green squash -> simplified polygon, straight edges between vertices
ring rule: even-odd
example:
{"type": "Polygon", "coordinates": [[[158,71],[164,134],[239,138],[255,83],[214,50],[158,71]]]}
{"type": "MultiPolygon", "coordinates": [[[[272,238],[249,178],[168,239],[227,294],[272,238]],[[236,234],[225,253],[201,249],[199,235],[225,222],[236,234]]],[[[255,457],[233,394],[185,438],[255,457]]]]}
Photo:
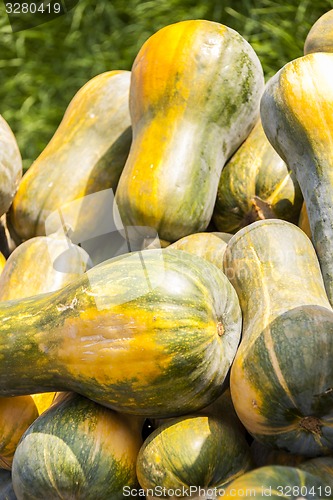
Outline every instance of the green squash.
{"type": "Polygon", "coordinates": [[[318,457],[306,461],[302,463],[297,467],[308,472],[322,479],[326,484],[331,487],[333,493],[333,457],[318,457]]]}
{"type": "Polygon", "coordinates": [[[14,135],[8,124],[0,114],[0,217],[7,212],[12,202],[22,176],[22,161],[19,149],[14,135]]]}
{"type": "MultiPolygon", "coordinates": [[[[131,144],[131,131],[128,98],[130,79],[130,71],[110,71],[98,75],[89,81],[79,90],[70,103],[62,120],[52,139],[24,176],[14,199],[10,212],[11,229],[16,238],[23,240],[46,234],[45,223],[50,214],[67,206],[67,217],[76,214],[78,204],[70,205],[75,200],[81,199],[81,212],[76,223],[80,231],[89,231],[96,223],[95,206],[85,206],[85,196],[107,189],[115,190],[131,144]]],[[[58,227],[54,227],[47,234],[57,231],[58,227]]]]}
{"type": "Polygon", "coordinates": [[[209,233],[208,231],[203,233],[197,233],[186,236],[175,242],[170,245],[169,248],[173,248],[197,255],[207,260],[221,269],[223,269],[223,257],[227,244],[231,237],[231,234],[216,232],[209,233]]]}
{"type": "Polygon", "coordinates": [[[223,500],[245,498],[257,498],[264,499],[269,498],[276,500],[281,498],[293,500],[333,499],[332,488],[319,478],[309,473],[297,468],[282,466],[265,466],[248,472],[229,484],[227,488],[223,491],[221,496],[217,496],[217,500],[223,500]]]}
{"type": "Polygon", "coordinates": [[[272,219],[256,222],[242,229],[231,239],[225,252],[224,269],[238,295],[243,313],[242,340],[231,369],[230,380],[231,396],[238,416],[251,435],[259,441],[270,446],[308,457],[332,453],[333,447],[332,425],[333,409],[332,387],[333,381],[333,312],[326,294],[316,254],[310,240],[297,226],[282,220],[272,219]]]}
{"type": "MultiPolygon", "coordinates": [[[[198,414],[188,415],[175,419],[171,419],[161,425],[148,436],[140,450],[137,461],[137,474],[140,485],[145,490],[158,491],[158,487],[172,490],[186,488],[190,491],[190,487],[213,488],[224,485],[251,468],[252,464],[250,449],[242,432],[239,428],[222,415],[218,417],[216,414],[203,410],[198,414]]],[[[166,494],[165,498],[172,498],[166,494]]]]}
{"type": "Polygon", "coordinates": [[[223,384],[239,343],[241,327],[241,313],[236,293],[223,272],[202,258],[178,250],[166,248],[162,250],[152,250],[129,254],[105,262],[95,267],[59,291],[0,304],[0,395],[5,396],[57,390],[68,390],[80,393],[94,400],[119,411],[153,417],[170,417],[192,412],[209,404],[223,392],[223,384]]]}
{"type": "Polygon", "coordinates": [[[137,455],[142,443],[141,433],[142,419],[119,414],[76,394],[67,394],[36,420],[23,435],[14,456],[12,472],[13,488],[19,500],[51,499],[114,500],[123,500],[123,488],[127,486],[133,488],[137,486],[135,467],[137,455]]]}
{"type": "Polygon", "coordinates": [[[143,44],[133,64],[130,91],[130,109],[133,131],[132,146],[117,188],[116,199],[123,224],[130,226],[147,226],[155,229],[163,240],[173,242],[187,235],[205,230],[212,216],[219,178],[223,165],[248,134],[258,117],[258,108],[264,85],[263,71],[259,59],[250,45],[235,31],[218,23],[205,20],[186,20],[166,26],[154,34],[143,44]]]}
{"type": "Polygon", "coordinates": [[[321,16],[314,24],[311,28],[306,38],[304,46],[304,55],[311,53],[318,52],[333,52],[333,9],[332,9],[321,16]]]}
{"type": "Polygon", "coordinates": [[[251,450],[251,454],[256,467],[260,467],[268,465],[281,465],[286,466],[297,467],[303,462],[308,459],[302,455],[296,454],[292,454],[286,451],[280,449],[276,449],[261,443],[254,439],[250,446],[251,450]]]}
{"type": "Polygon", "coordinates": [[[333,252],[333,184],[332,169],[333,147],[332,135],[333,125],[333,88],[332,84],[333,66],[333,53],[316,52],[299,58],[286,64],[268,83],[261,101],[261,117],[263,126],[267,136],[273,146],[295,174],[303,194],[309,219],[312,238],[319,260],[327,294],[332,305],[333,303],[333,262],[331,257],[333,252]]]}
{"type": "Polygon", "coordinates": [[[303,198],[295,176],[270,144],[263,130],[261,122],[259,121],[239,148],[225,165],[220,176],[216,202],[213,215],[213,220],[218,230],[230,233],[234,233],[243,227],[257,220],[274,218],[278,218],[294,222],[298,220],[303,198]]]}

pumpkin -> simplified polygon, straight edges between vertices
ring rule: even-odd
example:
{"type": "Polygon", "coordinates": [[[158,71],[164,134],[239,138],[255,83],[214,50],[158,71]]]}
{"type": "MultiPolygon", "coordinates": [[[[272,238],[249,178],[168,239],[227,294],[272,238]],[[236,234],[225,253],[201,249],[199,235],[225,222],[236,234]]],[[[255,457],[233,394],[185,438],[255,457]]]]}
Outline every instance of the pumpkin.
{"type": "Polygon", "coordinates": [[[261,103],[261,117],[264,129],[272,145],[295,173],[303,194],[309,219],[313,243],[317,252],[326,289],[331,305],[333,302],[333,262],[331,258],[333,250],[333,183],[331,170],[333,150],[331,138],[331,131],[333,127],[333,90],[332,86],[333,64],[333,53],[316,52],[306,55],[288,63],[268,82],[261,103]]]}
{"type": "Polygon", "coordinates": [[[216,202],[213,215],[213,220],[218,230],[230,233],[235,233],[241,228],[257,220],[273,218],[279,218],[293,222],[298,220],[303,198],[295,176],[270,144],[263,130],[260,119],[244,142],[225,165],[220,176],[216,202]]]}
{"type": "Polygon", "coordinates": [[[135,469],[137,455],[142,443],[141,435],[142,419],[119,414],[76,394],[66,394],[32,424],[22,437],[15,454],[13,463],[12,476],[14,491],[19,499],[63,498],[112,500],[123,499],[123,487],[134,488],[137,484],[135,469]]]}
{"type": "MultiPolygon", "coordinates": [[[[62,120],[52,139],[24,176],[14,199],[10,212],[10,221],[13,233],[22,240],[45,234],[45,221],[50,214],[59,210],[62,206],[93,193],[107,189],[115,190],[131,144],[131,132],[128,99],[130,71],[110,71],[99,75],[89,81],[79,90],[70,103],[62,120]]],[[[81,231],[97,224],[93,206],[88,213],[83,205],[80,220],[81,231]]],[[[50,232],[57,231],[57,227],[50,232]]]]}
{"type": "Polygon", "coordinates": [[[7,212],[12,202],[22,176],[22,161],[19,149],[14,134],[5,119],[0,115],[0,216],[7,212]]]}
{"type": "Polygon", "coordinates": [[[0,498],[3,500],[17,500],[17,498],[14,492],[12,482],[11,476],[11,472],[3,469],[0,469],[0,498]]]}
{"type": "Polygon", "coordinates": [[[219,500],[250,497],[279,499],[284,498],[294,500],[309,499],[307,500],[317,499],[332,498],[332,494],[331,487],[317,477],[309,473],[297,468],[285,466],[276,466],[272,465],[258,468],[248,472],[231,482],[226,489],[221,491],[222,495],[215,497],[219,500]]]}
{"type": "Polygon", "coordinates": [[[184,237],[171,244],[170,248],[181,250],[197,255],[209,261],[221,269],[223,268],[223,254],[232,235],[227,233],[215,232],[209,233],[205,232],[203,233],[197,233],[190,235],[184,237]]]}
{"type": "Polygon", "coordinates": [[[153,227],[162,239],[173,242],[189,234],[203,231],[208,225],[212,215],[220,173],[225,162],[246,137],[257,119],[259,101],[263,91],[264,81],[261,65],[252,47],[235,31],[218,23],[204,20],[188,20],[166,26],[154,34],[143,44],[133,64],[130,89],[130,109],[133,131],[133,142],[116,193],[117,205],[124,225],[153,227]]]}
{"type": "Polygon", "coordinates": [[[49,236],[41,236],[29,239],[21,244],[12,252],[7,261],[4,269],[0,277],[0,300],[5,301],[53,291],[63,287],[85,272],[88,264],[89,257],[83,249],[76,245],[71,244],[69,239],[56,234],[49,236]]]}
{"type": "Polygon", "coordinates": [[[230,390],[235,409],[243,424],[253,437],[264,444],[308,457],[330,453],[333,448],[332,428],[333,404],[332,394],[333,372],[333,312],[326,294],[316,254],[310,240],[297,226],[282,220],[272,219],[253,223],[239,231],[230,241],[225,254],[224,269],[238,295],[243,315],[242,340],[231,369],[230,378],[230,390]]]}
{"type": "Polygon", "coordinates": [[[330,10],[321,16],[314,24],[311,28],[306,38],[304,46],[304,55],[311,53],[318,52],[333,52],[333,10],[330,10]]]}
{"type": "MultiPolygon", "coordinates": [[[[170,420],[153,431],[145,441],[140,450],[137,461],[137,474],[139,482],[142,488],[148,491],[158,491],[158,487],[163,488],[167,491],[184,488],[189,491],[190,487],[213,488],[223,485],[251,468],[252,463],[249,447],[243,434],[226,419],[203,412],[200,414],[187,415],[170,420]]],[[[172,498],[167,493],[164,498],[172,498]]]]}
{"type": "Polygon", "coordinates": [[[322,479],[327,485],[331,487],[333,492],[333,457],[319,457],[310,459],[300,464],[299,468],[308,472],[322,479]]]}
{"type": "Polygon", "coordinates": [[[121,412],[155,417],[171,417],[191,412],[209,404],[223,392],[222,386],[238,346],[241,328],[241,313],[236,293],[223,272],[204,259],[178,250],[165,248],[133,253],[110,260],[98,265],[59,291],[0,304],[0,395],[5,396],[57,390],[74,391],[121,412]]]}

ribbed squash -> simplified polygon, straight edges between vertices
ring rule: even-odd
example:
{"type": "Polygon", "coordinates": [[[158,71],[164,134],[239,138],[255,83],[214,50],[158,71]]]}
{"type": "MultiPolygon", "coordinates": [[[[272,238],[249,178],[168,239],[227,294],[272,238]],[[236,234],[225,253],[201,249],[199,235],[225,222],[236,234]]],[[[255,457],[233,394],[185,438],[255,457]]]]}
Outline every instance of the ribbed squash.
{"type": "MultiPolygon", "coordinates": [[[[62,120],[52,139],[24,176],[14,199],[10,214],[11,227],[20,239],[24,240],[36,236],[45,235],[45,221],[49,214],[57,210],[65,204],[89,194],[110,188],[115,190],[131,144],[131,134],[128,98],[130,79],[130,71],[110,71],[94,77],[79,90],[70,103],[62,120]]],[[[93,208],[88,212],[81,214],[81,225],[87,228],[94,226],[95,215],[93,208]]]]}
{"type": "Polygon", "coordinates": [[[209,404],[222,393],[222,385],[235,354],[240,337],[241,313],[236,293],[224,274],[212,264],[199,257],[174,249],[152,250],[112,259],[93,268],[80,278],[59,291],[1,304],[0,309],[0,394],[4,396],[56,390],[69,390],[80,393],[98,402],[123,412],[158,417],[176,416],[194,411],[209,404]]]}
{"type": "Polygon", "coordinates": [[[124,225],[148,226],[156,229],[161,238],[172,242],[192,233],[203,231],[208,225],[212,215],[220,173],[225,162],[246,137],[253,126],[258,116],[258,104],[263,91],[264,81],[261,65],[252,47],[235,31],[218,23],[204,20],[189,20],[166,26],[150,37],[141,48],[133,64],[130,91],[130,108],[133,130],[133,141],[129,156],[119,182],[116,198],[124,225]]]}
{"type": "Polygon", "coordinates": [[[223,168],[219,182],[217,197],[213,216],[213,220],[218,230],[230,233],[235,233],[241,228],[257,220],[265,219],[278,218],[294,222],[298,220],[303,198],[298,184],[294,175],[282,159],[276,152],[269,142],[263,130],[261,121],[259,121],[239,148],[223,168]]]}
{"type": "MultiPolygon", "coordinates": [[[[157,429],[153,431],[145,441],[140,450],[137,461],[137,474],[140,485],[146,490],[157,491],[159,486],[167,491],[195,486],[203,488],[214,488],[225,484],[251,468],[252,462],[249,446],[246,441],[245,436],[234,415],[231,415],[228,395],[223,394],[219,399],[218,408],[215,403],[203,409],[199,413],[173,419],[161,423],[157,429]]],[[[172,496],[166,494],[165,498],[172,498],[172,496]]],[[[152,496],[148,494],[148,499],[152,496]]]]}
{"type": "Polygon", "coordinates": [[[54,291],[63,287],[84,273],[87,269],[89,257],[83,249],[76,245],[71,244],[70,240],[57,234],[50,236],[43,236],[32,238],[24,242],[17,247],[8,258],[6,265],[0,277],[0,300],[4,301],[31,296],[36,294],[54,291]]]}
{"type": "Polygon", "coordinates": [[[317,252],[326,289],[331,304],[333,304],[333,262],[331,256],[333,252],[333,183],[332,170],[333,148],[332,134],[333,126],[333,53],[318,52],[301,57],[287,64],[268,82],[261,103],[261,116],[264,129],[272,145],[295,173],[303,194],[308,214],[313,242],[317,252]]]}
{"type": "Polygon", "coordinates": [[[206,232],[202,233],[197,233],[184,237],[170,245],[170,248],[173,248],[197,255],[209,261],[221,269],[223,269],[223,257],[227,244],[231,237],[231,234],[217,232],[209,233],[206,232]]]}
{"type": "Polygon", "coordinates": [[[78,395],[69,394],[53,406],[33,423],[21,439],[15,454],[12,472],[13,486],[18,499],[53,499],[57,498],[91,500],[123,500],[123,487],[135,488],[137,484],[135,469],[137,455],[142,443],[141,432],[142,420],[129,416],[119,414],[78,395]]]}
{"type": "Polygon", "coordinates": [[[22,161],[19,149],[14,134],[5,119],[0,115],[0,216],[7,212],[12,202],[22,176],[22,161]]]}
{"type": "Polygon", "coordinates": [[[325,483],[327,485],[331,487],[333,493],[333,457],[318,457],[306,461],[299,465],[299,468],[308,472],[322,479],[325,483]]]}
{"type": "Polygon", "coordinates": [[[318,52],[333,52],[333,10],[330,10],[320,17],[314,24],[311,28],[306,38],[304,46],[304,55],[311,53],[318,52]]]}
{"type": "Polygon", "coordinates": [[[326,294],[316,254],[310,240],[298,227],[285,221],[273,219],[254,223],[239,231],[230,241],[226,250],[224,263],[225,271],[238,294],[243,314],[242,340],[231,369],[230,382],[231,393],[236,412],[247,430],[259,441],[271,446],[306,456],[313,456],[330,453],[333,449],[332,421],[333,413],[332,389],[333,385],[333,313],[326,294]]]}
{"type": "Polygon", "coordinates": [[[1,500],[17,500],[17,498],[14,492],[12,482],[11,476],[11,472],[3,469],[0,469],[0,496],[1,500]]]}
{"type": "Polygon", "coordinates": [[[298,500],[305,499],[309,500],[316,499],[320,500],[333,498],[331,487],[319,478],[309,473],[297,468],[282,466],[266,466],[248,472],[234,481],[224,490],[222,495],[217,497],[217,500],[247,498],[249,497],[278,499],[285,498],[292,500],[298,500]]]}

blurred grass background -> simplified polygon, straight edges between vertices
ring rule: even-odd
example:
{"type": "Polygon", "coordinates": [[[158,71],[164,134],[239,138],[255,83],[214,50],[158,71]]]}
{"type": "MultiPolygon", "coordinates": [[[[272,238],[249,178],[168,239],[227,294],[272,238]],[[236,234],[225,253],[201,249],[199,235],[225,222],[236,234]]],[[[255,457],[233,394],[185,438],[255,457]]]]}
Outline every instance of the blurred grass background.
{"type": "Polygon", "coordinates": [[[267,79],[287,62],[303,54],[303,46],[307,33],[315,21],[324,13],[333,8],[333,0],[287,0],[282,6],[279,1],[269,0],[103,0],[80,0],[75,8],[65,15],[32,29],[13,33],[5,11],[4,1],[0,0],[0,113],[8,122],[16,136],[26,169],[44,148],[56,129],[71,99],[80,87],[95,75],[113,69],[130,69],[137,52],[148,37],[163,26],[182,20],[200,18],[219,22],[233,28],[249,41],[259,56],[267,79]]]}

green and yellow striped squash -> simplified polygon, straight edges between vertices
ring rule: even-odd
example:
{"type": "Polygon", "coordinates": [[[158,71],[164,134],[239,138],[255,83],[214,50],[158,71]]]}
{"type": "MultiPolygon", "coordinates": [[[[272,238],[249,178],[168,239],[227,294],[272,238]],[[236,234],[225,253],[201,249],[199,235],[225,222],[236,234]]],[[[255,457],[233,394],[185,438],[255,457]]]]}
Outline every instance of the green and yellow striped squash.
{"type": "Polygon", "coordinates": [[[65,395],[34,422],[24,434],[19,444],[14,457],[12,472],[13,487],[18,499],[42,499],[69,498],[87,500],[123,500],[123,489],[125,485],[134,489],[137,485],[135,468],[137,455],[142,443],[141,433],[142,419],[131,416],[122,415],[79,395],[70,393],[65,395]]]}
{"type": "MultiPolygon", "coordinates": [[[[77,199],[105,189],[115,190],[131,144],[131,131],[128,99],[130,80],[130,71],[115,71],[104,72],[90,80],[79,90],[70,103],[60,124],[50,142],[25,174],[16,193],[10,212],[10,221],[13,233],[18,239],[25,240],[36,236],[45,235],[45,221],[49,214],[77,199]]],[[[94,224],[95,216],[93,206],[88,212],[81,214],[81,225],[89,229],[94,224]]]]}
{"type": "MultiPolygon", "coordinates": [[[[195,486],[203,488],[214,488],[223,485],[237,477],[252,467],[250,449],[241,430],[235,426],[226,418],[202,410],[201,414],[188,415],[167,421],[149,435],[140,450],[137,461],[137,474],[140,485],[145,490],[158,491],[158,486],[163,488],[167,491],[195,486]]],[[[163,498],[173,498],[170,494],[163,498]]]]}
{"type": "Polygon", "coordinates": [[[80,276],[86,271],[89,264],[89,257],[85,251],[77,245],[73,245],[68,238],[55,234],[48,236],[41,236],[32,238],[22,243],[12,252],[7,261],[0,278],[0,300],[3,301],[32,296],[33,295],[54,291],[63,287],[80,276]]]}
{"type": "Polygon", "coordinates": [[[316,254],[310,240],[297,226],[283,220],[272,219],[253,223],[239,231],[230,241],[225,253],[224,268],[238,295],[243,315],[242,340],[231,369],[230,380],[231,395],[238,416],[251,435],[262,443],[308,457],[329,454],[333,449],[333,400],[332,396],[333,370],[333,312],[326,294],[316,254]]]}
{"type": "Polygon", "coordinates": [[[223,392],[223,384],[239,343],[241,327],[241,313],[237,295],[224,273],[204,259],[178,250],[165,248],[133,253],[109,260],[93,268],[59,291],[0,304],[0,395],[7,396],[54,390],[68,390],[80,393],[100,403],[122,412],[155,417],[170,417],[192,412],[209,404],[223,392]]]}
{"type": "Polygon", "coordinates": [[[333,262],[331,257],[333,250],[333,183],[332,170],[333,148],[332,134],[333,126],[333,53],[316,52],[306,55],[288,63],[268,82],[261,103],[261,117],[264,129],[272,145],[295,173],[303,194],[308,214],[313,243],[317,252],[326,289],[331,304],[333,304],[333,262]]]}
{"type": "Polygon", "coordinates": [[[310,53],[319,52],[333,52],[333,9],[332,9],[321,16],[314,24],[311,28],[306,38],[304,46],[304,54],[306,55],[310,53]]]}
{"type": "Polygon", "coordinates": [[[257,119],[259,102],[263,91],[264,83],[262,67],[252,47],[235,31],[221,24],[205,20],[188,20],[166,26],[154,34],[143,45],[133,63],[130,90],[130,108],[133,130],[133,140],[129,156],[121,176],[116,194],[116,200],[124,225],[147,226],[156,229],[161,239],[173,242],[189,234],[202,231],[207,227],[212,215],[220,173],[225,162],[246,137],[257,119]]]}
{"type": "Polygon", "coordinates": [[[197,233],[186,236],[175,242],[170,245],[170,248],[173,248],[197,255],[207,260],[221,269],[223,269],[223,256],[228,242],[232,236],[231,234],[219,232],[205,232],[201,233],[197,233]]]}
{"type": "Polygon", "coordinates": [[[306,461],[302,463],[297,467],[308,472],[322,479],[325,483],[327,485],[331,487],[333,493],[333,457],[332,456],[328,457],[317,457],[306,461]]]}
{"type": "Polygon", "coordinates": [[[218,230],[234,233],[243,227],[257,220],[279,218],[295,223],[298,219],[303,200],[301,192],[295,176],[270,144],[263,130],[260,119],[246,139],[223,168],[220,178],[213,216],[213,220],[218,230]]]}
{"type": "Polygon", "coordinates": [[[22,161],[20,152],[14,134],[5,119],[0,115],[0,216],[7,212],[12,202],[22,176],[22,161]]]}
{"type": "Polygon", "coordinates": [[[309,473],[297,468],[285,466],[276,466],[272,465],[255,469],[246,473],[229,484],[227,488],[223,491],[221,496],[217,496],[217,500],[247,498],[252,498],[267,499],[268,497],[274,500],[282,498],[292,500],[333,499],[331,487],[319,478],[309,473]]]}
{"type": "Polygon", "coordinates": [[[11,472],[3,469],[0,469],[0,496],[1,500],[17,500],[17,498],[14,492],[12,483],[11,472]]]}

